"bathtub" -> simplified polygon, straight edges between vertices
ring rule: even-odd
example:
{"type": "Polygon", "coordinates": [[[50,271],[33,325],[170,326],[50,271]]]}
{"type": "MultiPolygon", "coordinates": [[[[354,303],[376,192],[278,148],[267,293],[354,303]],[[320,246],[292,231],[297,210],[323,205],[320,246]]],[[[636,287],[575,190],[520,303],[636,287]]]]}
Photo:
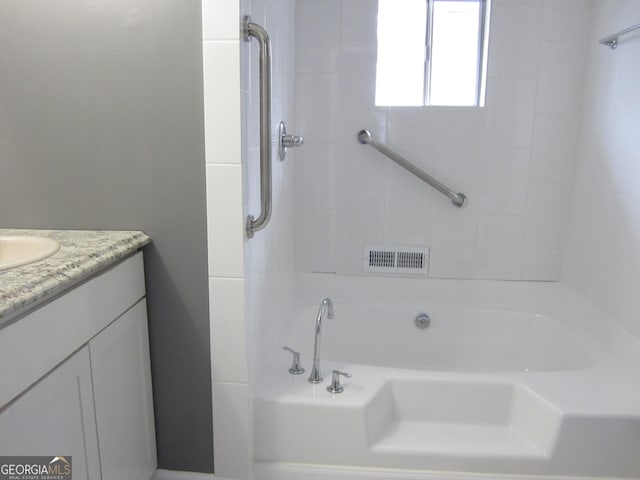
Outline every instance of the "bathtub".
{"type": "Polygon", "coordinates": [[[640,385],[631,364],[640,350],[634,340],[602,318],[568,291],[545,286],[542,298],[538,286],[531,286],[536,295],[527,294],[524,282],[516,287],[527,301],[516,302],[504,285],[493,285],[492,301],[478,302],[478,294],[458,296],[454,303],[447,295],[424,295],[426,302],[404,292],[381,303],[380,296],[345,297],[343,288],[326,286],[313,304],[310,296],[301,299],[297,312],[285,325],[270,369],[261,376],[254,399],[254,441],[257,479],[432,479],[511,478],[640,478],[640,385]],[[327,292],[333,296],[336,317],[323,319],[321,358],[322,385],[307,383],[312,358],[314,326],[319,302],[327,292]],[[300,351],[305,374],[289,375],[290,355],[279,348],[284,344],[300,351]],[[353,374],[343,382],[344,393],[331,395],[326,389],[334,369],[353,374]],[[430,327],[419,329],[414,322],[419,313],[429,314],[430,327]],[[494,299],[507,298],[501,306],[494,299]],[[628,356],[618,355],[623,348],[628,356]]]}

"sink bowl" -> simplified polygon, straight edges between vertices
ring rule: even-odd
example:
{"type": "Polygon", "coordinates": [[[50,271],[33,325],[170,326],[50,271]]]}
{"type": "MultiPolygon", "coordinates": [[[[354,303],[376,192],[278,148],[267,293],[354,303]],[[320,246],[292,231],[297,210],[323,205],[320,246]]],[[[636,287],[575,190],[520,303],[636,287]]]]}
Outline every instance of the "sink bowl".
{"type": "Polygon", "coordinates": [[[50,238],[34,236],[5,235],[0,237],[0,271],[32,263],[46,258],[52,255],[58,251],[60,247],[57,241],[50,238]]]}

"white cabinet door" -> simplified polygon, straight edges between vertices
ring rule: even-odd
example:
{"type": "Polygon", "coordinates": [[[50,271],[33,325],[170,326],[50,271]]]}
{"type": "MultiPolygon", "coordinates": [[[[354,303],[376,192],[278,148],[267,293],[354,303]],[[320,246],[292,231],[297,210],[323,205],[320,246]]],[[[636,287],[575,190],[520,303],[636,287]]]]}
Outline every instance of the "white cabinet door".
{"type": "Polygon", "coordinates": [[[97,480],[101,478],[93,400],[90,365],[88,348],[85,346],[66,360],[45,377],[31,387],[0,412],[0,451],[2,455],[68,456],[72,457],[72,475],[75,480],[97,480]]]}
{"type": "Polygon", "coordinates": [[[156,467],[155,431],[154,427],[146,309],[144,298],[89,342],[93,378],[95,405],[103,480],[128,480],[149,479],[156,467]]]}

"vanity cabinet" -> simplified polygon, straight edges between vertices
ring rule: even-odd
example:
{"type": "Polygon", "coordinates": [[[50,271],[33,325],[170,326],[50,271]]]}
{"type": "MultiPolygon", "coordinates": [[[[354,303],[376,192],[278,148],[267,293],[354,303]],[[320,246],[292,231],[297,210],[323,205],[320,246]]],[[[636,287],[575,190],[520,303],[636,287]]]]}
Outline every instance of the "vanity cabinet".
{"type": "Polygon", "coordinates": [[[156,457],[145,295],[141,252],[10,324],[0,330],[0,452],[4,455],[72,456],[74,480],[148,480],[156,469],[156,457]]]}
{"type": "Polygon", "coordinates": [[[96,429],[89,355],[89,349],[85,346],[65,361],[23,394],[0,413],[0,451],[2,455],[15,456],[29,455],[46,456],[59,456],[72,455],[73,478],[100,479],[100,464],[98,450],[98,438],[96,429]]]}

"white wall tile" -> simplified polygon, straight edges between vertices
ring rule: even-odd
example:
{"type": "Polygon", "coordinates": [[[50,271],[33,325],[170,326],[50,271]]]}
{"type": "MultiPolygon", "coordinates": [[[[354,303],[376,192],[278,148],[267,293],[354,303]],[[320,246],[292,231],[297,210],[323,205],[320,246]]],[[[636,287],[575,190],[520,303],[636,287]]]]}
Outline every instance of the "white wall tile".
{"type": "Polygon", "coordinates": [[[537,88],[536,107],[537,112],[580,112],[583,99],[584,79],[586,68],[586,53],[583,42],[542,42],[540,50],[540,63],[537,88]]]}
{"type": "Polygon", "coordinates": [[[240,6],[238,0],[202,0],[203,40],[236,40],[240,39],[241,22],[240,15],[240,6]]]}
{"type": "Polygon", "coordinates": [[[535,114],[533,134],[533,150],[543,154],[547,152],[558,152],[569,157],[574,152],[577,144],[578,136],[580,125],[575,115],[568,113],[543,113],[539,112],[535,114]]]}
{"type": "Polygon", "coordinates": [[[591,2],[588,0],[544,0],[544,12],[542,26],[542,39],[548,41],[585,41],[587,38],[591,15],[591,2]]]}
{"type": "Polygon", "coordinates": [[[467,196],[468,202],[466,206],[461,208],[455,207],[449,199],[443,195],[436,193],[432,196],[432,209],[431,248],[441,250],[445,249],[475,251],[477,240],[478,210],[479,206],[478,200],[478,188],[476,184],[450,180],[442,177],[441,181],[447,185],[455,191],[463,193],[467,196]]]}
{"type": "Polygon", "coordinates": [[[577,154],[575,145],[569,142],[564,146],[560,148],[550,148],[542,142],[536,142],[536,146],[532,149],[529,177],[530,181],[535,182],[564,182],[569,183],[574,181],[575,177],[575,167],[577,154]]]}
{"type": "Polygon", "coordinates": [[[258,148],[248,148],[247,155],[243,157],[243,195],[244,199],[243,206],[243,217],[245,218],[249,215],[257,216],[260,209],[260,161],[258,148]]]}
{"type": "MultiPolygon", "coordinates": [[[[394,246],[430,246],[430,233],[432,226],[432,214],[431,207],[433,191],[431,187],[397,165],[390,165],[386,186],[386,196],[384,219],[384,244],[394,246]]],[[[411,147],[405,146],[402,151],[406,152],[411,147]]],[[[423,160],[426,152],[420,152],[423,160]]],[[[426,171],[431,171],[431,168],[425,168],[426,171]]],[[[417,158],[410,154],[411,159],[417,158]]]]}
{"type": "MultiPolygon", "coordinates": [[[[334,181],[335,203],[336,207],[344,208],[353,207],[365,209],[367,205],[375,203],[380,199],[384,198],[385,181],[390,167],[395,166],[389,159],[371,148],[361,144],[354,140],[351,144],[337,144],[334,159],[334,181]]],[[[379,216],[383,211],[371,209],[372,216],[379,216]]]]}
{"type": "Polygon", "coordinates": [[[434,148],[434,167],[432,175],[438,178],[448,178],[454,180],[463,180],[475,182],[479,182],[483,166],[483,158],[481,145],[468,142],[457,142],[453,143],[436,141],[434,148]]]}
{"type": "MultiPolygon", "coordinates": [[[[619,194],[623,200],[620,203],[623,214],[625,225],[624,231],[628,237],[635,242],[640,242],[640,191],[637,191],[631,194],[619,194]]],[[[640,162],[640,153],[638,156],[640,162]]],[[[638,182],[640,185],[640,180],[638,182]]]]}
{"type": "Polygon", "coordinates": [[[244,296],[245,292],[244,279],[229,278],[209,278],[210,325],[212,364],[212,377],[214,381],[225,382],[248,382],[247,347],[245,328],[244,296]]]}
{"type": "MultiPolygon", "coordinates": [[[[618,150],[635,151],[640,150],[640,139],[637,133],[637,126],[640,121],[640,99],[637,93],[637,79],[640,74],[640,67],[637,61],[637,47],[633,44],[627,44],[618,59],[618,64],[615,69],[615,82],[612,86],[614,94],[612,103],[613,125],[612,147],[616,146],[618,150]]],[[[631,43],[635,39],[632,34],[625,38],[631,43]]],[[[620,41],[625,41],[624,36],[620,41]]]]}
{"type": "MultiPolygon", "coordinates": [[[[377,61],[377,50],[376,41],[357,39],[343,39],[340,45],[340,73],[353,75],[355,79],[353,85],[350,84],[349,93],[357,97],[359,92],[363,91],[367,92],[366,100],[371,105],[373,104],[376,80],[375,78],[377,61]],[[355,90],[355,86],[359,87],[359,91],[355,90]]],[[[347,94],[344,98],[348,100],[347,94]]]]}
{"type": "Polygon", "coordinates": [[[335,211],[331,209],[300,209],[295,212],[294,252],[296,269],[300,271],[317,272],[336,272],[336,267],[334,261],[334,250],[333,246],[335,233],[334,231],[335,211]]]}
{"type": "Polygon", "coordinates": [[[433,132],[437,123],[437,114],[433,109],[409,107],[390,107],[388,113],[387,139],[380,136],[375,137],[381,141],[396,145],[434,145],[436,137],[433,132]]]}
{"type": "Polygon", "coordinates": [[[342,25],[341,34],[343,40],[354,39],[359,39],[376,40],[377,36],[377,0],[348,0],[342,2],[342,25]]]}
{"type": "Polygon", "coordinates": [[[522,215],[526,213],[526,205],[528,190],[530,163],[530,150],[525,148],[506,148],[486,147],[482,151],[480,156],[476,159],[481,165],[482,170],[480,195],[478,200],[480,204],[480,213],[484,215],[522,215]]]}
{"type": "Polygon", "coordinates": [[[334,145],[330,143],[316,143],[306,142],[304,146],[305,154],[297,156],[295,160],[295,170],[294,195],[296,199],[296,209],[325,209],[334,207],[334,145]]]}
{"type": "Polygon", "coordinates": [[[204,66],[205,151],[206,150],[206,163],[231,164],[239,164],[241,160],[241,138],[240,117],[241,113],[240,94],[240,53],[238,41],[220,41],[218,42],[205,42],[203,46],[204,66]]]}
{"type": "Polygon", "coordinates": [[[214,452],[216,476],[237,479],[249,479],[253,461],[250,425],[250,402],[248,385],[241,383],[229,383],[213,382],[212,400],[214,407],[213,413],[214,433],[214,452]]]}
{"type": "Polygon", "coordinates": [[[495,0],[492,4],[492,12],[488,61],[488,76],[494,76],[535,78],[537,74],[539,43],[540,42],[543,13],[543,2],[533,0],[529,1],[495,0]]]}
{"type": "Polygon", "coordinates": [[[365,127],[379,138],[386,138],[387,107],[375,107],[375,87],[376,53],[375,43],[368,42],[361,40],[344,40],[341,45],[340,73],[337,79],[337,107],[335,113],[335,131],[332,141],[350,143],[354,141],[356,133],[365,127]]]}
{"type": "Polygon", "coordinates": [[[334,74],[314,74],[298,73],[296,77],[296,123],[298,132],[307,140],[313,142],[325,142],[332,141],[335,130],[335,123],[338,106],[338,76],[334,74]]]}
{"type": "Polygon", "coordinates": [[[336,1],[300,3],[296,6],[295,16],[296,31],[295,36],[297,45],[295,59],[297,72],[317,72],[332,73],[337,72],[340,57],[341,7],[342,2],[336,1]]]}
{"type": "Polygon", "coordinates": [[[243,253],[244,223],[242,203],[242,174],[240,165],[207,165],[206,170],[207,200],[207,221],[209,265],[209,276],[243,278],[243,253]]]}
{"type": "Polygon", "coordinates": [[[436,278],[461,278],[468,279],[475,278],[476,266],[476,245],[467,244],[467,245],[455,247],[443,246],[431,248],[430,254],[429,277],[436,278]]]}
{"type": "Polygon", "coordinates": [[[242,15],[250,15],[252,20],[252,21],[266,28],[267,26],[267,6],[268,0],[241,0],[241,11],[242,15]]]}
{"type": "Polygon", "coordinates": [[[456,107],[432,107],[426,108],[404,107],[389,107],[388,142],[394,144],[421,144],[432,145],[438,142],[445,145],[452,145],[463,143],[474,145],[482,145],[485,115],[483,110],[474,108],[456,107]]]}
{"type": "Polygon", "coordinates": [[[336,235],[334,245],[336,256],[336,268],[339,272],[358,274],[362,272],[362,250],[365,243],[380,244],[383,238],[383,220],[385,197],[386,176],[390,167],[388,159],[366,148],[355,141],[348,145],[340,144],[336,150],[335,165],[335,175],[336,209],[335,229],[336,235]]]}
{"type": "Polygon", "coordinates": [[[521,272],[523,238],[524,234],[524,216],[479,216],[478,223],[477,266],[477,277],[483,279],[503,279],[507,278],[516,279],[520,278],[521,272]]]}
{"type": "Polygon", "coordinates": [[[525,246],[530,248],[559,249],[564,248],[566,231],[572,196],[570,185],[563,183],[530,183],[529,188],[525,234],[525,246]]]}
{"type": "Polygon", "coordinates": [[[487,84],[485,145],[500,147],[530,147],[532,140],[532,128],[535,110],[536,81],[527,79],[506,78],[490,78],[487,84]]]}
{"type": "Polygon", "coordinates": [[[522,279],[545,281],[557,281],[560,279],[562,260],[562,255],[563,251],[559,249],[546,249],[524,248],[522,258],[522,279]]]}
{"type": "Polygon", "coordinates": [[[378,139],[386,138],[387,108],[374,107],[375,85],[370,79],[375,78],[373,73],[366,73],[373,71],[364,68],[360,70],[348,70],[339,74],[336,78],[336,96],[337,100],[331,121],[333,125],[332,142],[353,144],[356,140],[357,133],[363,129],[367,129],[378,139]]]}

